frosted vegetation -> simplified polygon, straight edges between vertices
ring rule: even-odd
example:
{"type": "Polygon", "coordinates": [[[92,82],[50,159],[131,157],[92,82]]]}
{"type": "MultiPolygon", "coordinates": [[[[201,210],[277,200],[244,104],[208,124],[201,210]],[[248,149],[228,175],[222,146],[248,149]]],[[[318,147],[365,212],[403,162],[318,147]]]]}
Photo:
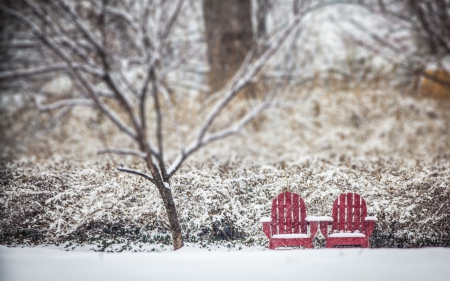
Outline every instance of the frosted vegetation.
{"type": "MultiPolygon", "coordinates": [[[[331,215],[333,201],[344,191],[358,192],[365,198],[371,215],[376,215],[379,221],[371,240],[372,247],[411,247],[437,245],[448,246],[450,229],[450,153],[450,118],[445,101],[421,100],[392,91],[354,91],[350,92],[302,91],[290,88],[280,94],[280,108],[270,109],[245,129],[242,135],[211,145],[193,156],[173,179],[171,183],[185,241],[209,248],[212,242],[238,249],[242,245],[267,245],[267,240],[262,231],[260,218],[269,215],[272,200],[280,191],[289,190],[299,193],[305,200],[308,215],[331,215]]],[[[130,167],[145,170],[144,166],[131,157],[95,155],[102,147],[127,141],[113,131],[113,126],[93,113],[85,109],[71,112],[73,118],[67,118],[49,134],[35,137],[33,146],[14,147],[18,158],[5,163],[1,171],[2,185],[0,207],[1,244],[60,244],[69,249],[78,245],[93,244],[93,249],[111,251],[134,250],[160,250],[171,243],[164,209],[156,189],[142,178],[118,172],[115,167],[123,163],[130,167]]],[[[208,100],[202,103],[199,96],[179,95],[175,104],[180,105],[176,112],[184,123],[179,125],[188,140],[190,129],[202,118],[200,107],[208,105],[208,100]]],[[[228,116],[234,116],[253,101],[241,98],[230,108],[228,116]]],[[[321,248],[324,242],[319,233],[314,245],[321,248]]],[[[169,147],[167,157],[175,157],[169,147]]],[[[225,124],[229,121],[225,118],[218,123],[225,124]]]]}

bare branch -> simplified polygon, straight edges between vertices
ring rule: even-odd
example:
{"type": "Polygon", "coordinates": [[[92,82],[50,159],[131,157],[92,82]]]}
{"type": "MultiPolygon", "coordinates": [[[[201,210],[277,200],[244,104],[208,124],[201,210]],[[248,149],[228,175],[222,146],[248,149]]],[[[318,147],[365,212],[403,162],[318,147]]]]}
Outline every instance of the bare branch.
{"type": "Polygon", "coordinates": [[[202,146],[210,143],[227,137],[238,133],[249,123],[257,117],[260,113],[269,108],[273,106],[273,104],[268,102],[265,102],[256,107],[250,112],[246,115],[237,123],[233,126],[229,128],[220,131],[206,136],[202,142],[202,146]]]}
{"type": "Polygon", "coordinates": [[[156,114],[156,133],[158,149],[159,154],[157,158],[158,158],[159,165],[162,176],[164,180],[168,177],[167,176],[164,160],[163,142],[162,129],[162,117],[160,105],[159,100],[158,82],[155,76],[154,71],[152,77],[151,75],[152,83],[152,96],[154,101],[154,105],[156,114]]]}
{"type": "Polygon", "coordinates": [[[117,170],[128,173],[138,175],[143,177],[151,182],[156,185],[156,183],[154,179],[148,175],[142,172],[135,170],[126,168],[118,167],[117,166],[117,170]]]}
{"type": "Polygon", "coordinates": [[[122,105],[127,112],[136,130],[139,131],[140,127],[138,120],[135,115],[133,108],[125,93],[123,93],[109,72],[110,68],[107,58],[107,52],[103,45],[99,41],[96,37],[89,29],[80,19],[80,18],[70,5],[63,1],[60,2],[62,7],[70,16],[72,20],[76,26],[89,41],[94,45],[103,61],[104,65],[105,77],[104,76],[105,81],[114,93],[120,100],[122,105]]]}
{"type": "Polygon", "coordinates": [[[47,35],[43,34],[37,26],[27,18],[21,14],[4,6],[0,6],[0,10],[14,17],[27,26],[38,39],[39,39],[46,45],[59,57],[67,63],[71,70],[74,75],[88,91],[91,97],[98,106],[101,111],[115,124],[122,131],[134,139],[138,138],[137,137],[136,133],[131,130],[108,106],[104,104],[97,94],[97,92],[92,84],[86,78],[82,72],[73,67],[73,63],[69,55],[63,50],[50,38],[47,35]]]}
{"type": "Polygon", "coordinates": [[[58,25],[51,21],[51,20],[44,11],[41,10],[34,2],[29,0],[25,0],[26,4],[30,7],[34,14],[46,24],[54,33],[59,37],[54,39],[55,43],[61,43],[67,46],[75,53],[81,56],[85,62],[92,62],[84,50],[74,41],[69,39],[59,27],[58,25]]]}
{"type": "MultiPolygon", "coordinates": [[[[222,110],[237,94],[241,90],[248,84],[249,84],[256,75],[262,68],[265,64],[279,48],[286,39],[298,25],[303,17],[303,14],[299,13],[301,14],[296,15],[293,21],[281,34],[275,41],[273,45],[269,48],[254,62],[248,65],[248,67],[242,66],[247,68],[244,72],[233,88],[226,92],[225,93],[223,98],[216,104],[215,108],[211,111],[199,132],[196,140],[200,143],[216,117],[219,115],[222,110]]],[[[238,71],[239,75],[242,71],[238,71]]]]}
{"type": "MultiPolygon", "coordinates": [[[[49,65],[33,68],[16,70],[0,72],[0,79],[6,79],[24,77],[32,76],[42,74],[60,71],[64,70],[68,70],[71,68],[65,63],[59,63],[57,64],[49,65]]],[[[93,75],[97,77],[101,77],[105,74],[102,71],[90,66],[83,64],[73,63],[72,66],[73,69],[81,70],[85,72],[93,75]]]]}
{"type": "Polygon", "coordinates": [[[88,99],[69,99],[65,100],[61,100],[50,104],[43,105],[37,104],[39,110],[42,111],[50,111],[61,108],[65,107],[86,106],[88,106],[93,107],[97,105],[92,101],[88,99]]]}
{"type": "Polygon", "coordinates": [[[70,112],[72,108],[70,107],[64,107],[66,108],[62,108],[57,114],[56,113],[47,125],[43,132],[44,135],[50,132],[64,116],[70,112]]]}
{"type": "Polygon", "coordinates": [[[234,135],[238,133],[249,123],[257,117],[258,117],[260,113],[269,108],[275,104],[269,102],[265,102],[254,108],[254,109],[250,112],[240,119],[235,125],[228,128],[212,134],[206,136],[202,141],[193,143],[192,145],[185,150],[183,150],[168,170],[168,178],[170,179],[173,175],[181,166],[184,161],[192,154],[200,148],[206,145],[215,141],[223,139],[229,136],[234,135]]]}
{"type": "Polygon", "coordinates": [[[164,27],[164,28],[159,37],[160,37],[161,43],[163,43],[169,34],[171,30],[173,25],[177,18],[180,12],[184,2],[184,0],[179,0],[177,3],[177,4],[173,13],[172,14],[164,27]]]}

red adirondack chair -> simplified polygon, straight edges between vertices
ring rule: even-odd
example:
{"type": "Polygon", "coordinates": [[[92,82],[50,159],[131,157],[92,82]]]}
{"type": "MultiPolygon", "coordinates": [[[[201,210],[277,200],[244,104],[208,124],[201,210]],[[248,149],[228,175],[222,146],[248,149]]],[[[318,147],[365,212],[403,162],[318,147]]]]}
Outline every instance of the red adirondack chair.
{"type": "Polygon", "coordinates": [[[328,217],[328,221],[322,220],[320,223],[320,229],[326,240],[326,247],[330,248],[336,245],[360,245],[366,248],[370,248],[369,238],[374,229],[375,222],[377,221],[376,217],[367,217],[367,209],[365,200],[358,194],[349,192],[340,195],[335,201],[333,206],[332,217],[328,217]],[[331,225],[331,234],[328,233],[328,225],[331,225]]]}
{"type": "Polygon", "coordinates": [[[269,239],[269,249],[274,249],[281,246],[303,246],[307,248],[313,248],[312,240],[318,230],[318,222],[313,220],[315,218],[309,219],[306,215],[306,209],[304,201],[298,194],[290,192],[285,192],[278,195],[273,201],[272,206],[271,217],[263,218],[261,220],[264,232],[269,239]],[[310,234],[307,233],[307,225],[310,225],[310,234]]]}

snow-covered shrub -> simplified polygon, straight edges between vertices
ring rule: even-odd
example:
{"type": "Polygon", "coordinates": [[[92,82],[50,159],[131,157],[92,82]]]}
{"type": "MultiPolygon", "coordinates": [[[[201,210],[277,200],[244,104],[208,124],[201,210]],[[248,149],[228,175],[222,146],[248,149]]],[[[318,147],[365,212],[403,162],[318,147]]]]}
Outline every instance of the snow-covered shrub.
{"type": "MultiPolygon", "coordinates": [[[[387,159],[380,159],[367,161],[358,159],[330,159],[310,158],[287,164],[280,163],[243,169],[239,166],[206,164],[195,167],[187,167],[174,179],[172,186],[186,241],[227,239],[231,240],[241,238],[257,243],[265,241],[259,219],[270,214],[271,201],[280,191],[289,190],[299,193],[305,199],[308,215],[331,215],[332,203],[342,192],[349,191],[360,193],[367,201],[370,212],[380,218],[371,242],[375,247],[432,245],[433,243],[448,244],[450,201],[449,187],[450,165],[447,159],[430,163],[403,163],[387,159]]],[[[69,166],[65,163],[55,163],[53,167],[42,167],[43,172],[27,165],[9,167],[4,171],[8,184],[3,192],[2,217],[1,225],[3,243],[25,239],[58,243],[69,239],[79,241],[100,240],[106,237],[127,237],[132,240],[164,242],[164,235],[155,239],[157,233],[164,234],[167,227],[164,210],[155,190],[139,178],[119,173],[111,167],[101,166],[69,166]]]]}

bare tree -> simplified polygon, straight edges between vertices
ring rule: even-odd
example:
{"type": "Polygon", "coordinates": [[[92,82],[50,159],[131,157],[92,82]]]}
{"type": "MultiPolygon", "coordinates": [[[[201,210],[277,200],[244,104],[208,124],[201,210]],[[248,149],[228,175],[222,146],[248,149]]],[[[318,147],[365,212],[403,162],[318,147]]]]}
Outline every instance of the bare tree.
{"type": "Polygon", "coordinates": [[[145,162],[148,173],[124,167],[118,167],[119,171],[141,176],[154,185],[159,192],[166,211],[175,251],[183,246],[182,232],[170,184],[170,180],[190,155],[208,144],[238,133],[264,110],[274,105],[273,101],[267,99],[258,103],[229,127],[215,129],[212,124],[243,87],[249,84],[297,26],[308,11],[307,7],[296,13],[281,32],[272,37],[270,46],[261,53],[250,51],[228,84],[217,91],[218,100],[208,114],[196,133],[196,138],[187,146],[181,140],[179,155],[169,163],[165,153],[167,142],[162,133],[165,119],[174,119],[170,114],[163,115],[162,106],[170,107],[170,99],[164,99],[166,78],[169,73],[184,63],[193,50],[189,50],[190,42],[173,39],[172,33],[181,28],[180,18],[186,5],[184,0],[162,1],[122,1],[104,0],[76,1],[64,0],[52,1],[23,0],[0,5],[0,11],[22,27],[7,43],[13,51],[14,59],[0,73],[0,81],[16,81],[22,90],[38,95],[41,90],[42,81],[57,73],[65,75],[72,82],[73,92],[51,103],[36,99],[37,108],[42,112],[50,112],[54,117],[52,122],[56,122],[74,107],[87,106],[93,108],[110,120],[121,133],[129,137],[136,147],[108,147],[99,152],[134,156],[145,162]],[[129,65],[137,66],[143,75],[138,80],[130,80],[129,65]],[[156,121],[150,127],[149,120],[156,121]]]}
{"type": "Polygon", "coordinates": [[[450,56],[450,0],[428,0],[424,1],[418,0],[365,0],[363,1],[355,1],[356,3],[374,14],[383,18],[390,32],[386,36],[382,36],[369,27],[362,21],[351,21],[354,26],[361,31],[369,36],[368,40],[354,39],[359,44],[379,54],[381,54],[390,61],[409,72],[409,76],[415,76],[419,75],[436,82],[450,89],[450,85],[446,79],[441,79],[439,75],[435,75],[425,70],[428,65],[433,64],[442,69],[442,61],[450,56]]]}

